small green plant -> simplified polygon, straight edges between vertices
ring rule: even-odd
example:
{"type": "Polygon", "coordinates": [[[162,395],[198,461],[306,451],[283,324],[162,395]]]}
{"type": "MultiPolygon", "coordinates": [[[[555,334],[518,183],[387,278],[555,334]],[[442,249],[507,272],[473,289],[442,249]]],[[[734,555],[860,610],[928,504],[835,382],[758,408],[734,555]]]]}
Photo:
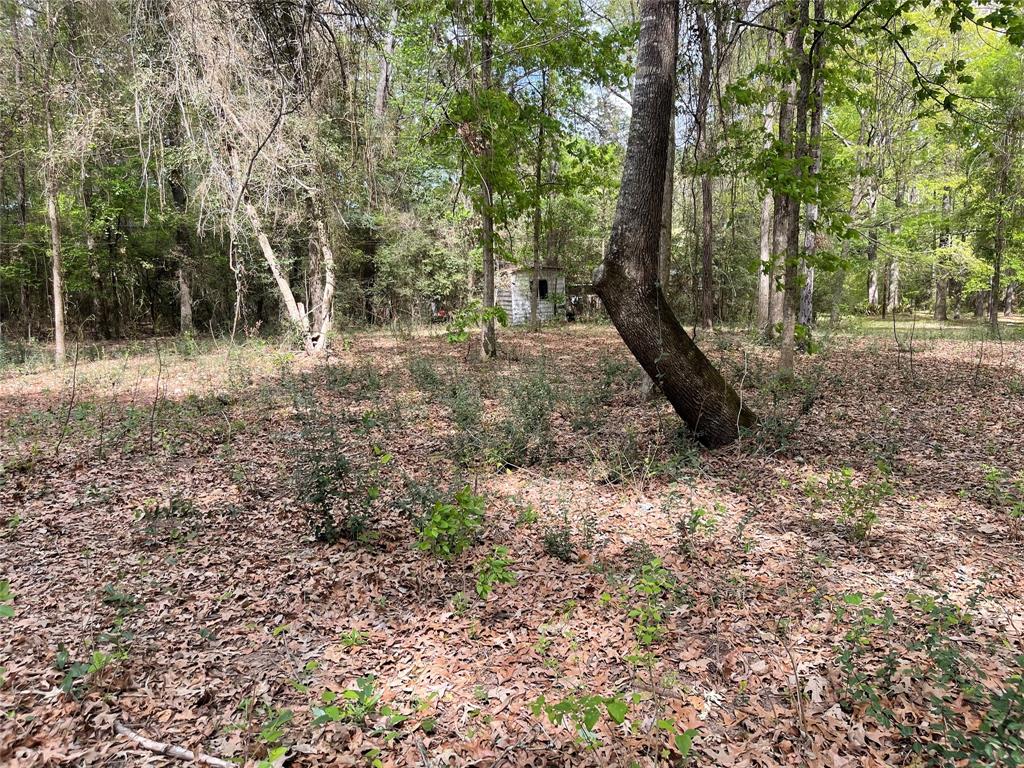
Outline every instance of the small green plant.
{"type": "Polygon", "coordinates": [[[526,466],[544,461],[549,456],[552,442],[551,416],[556,404],[553,388],[546,368],[542,366],[524,376],[510,379],[505,397],[505,416],[495,431],[492,455],[496,465],[509,467],[526,466]]]}
{"type": "Polygon", "coordinates": [[[908,751],[920,756],[923,765],[962,765],[983,768],[1024,764],[1024,656],[1018,655],[1011,664],[1003,660],[1004,674],[1001,679],[984,674],[970,651],[972,644],[964,642],[964,636],[973,633],[972,610],[984,591],[981,586],[963,607],[943,594],[908,594],[905,599],[916,612],[898,622],[882,593],[866,596],[855,593],[842,596],[836,611],[837,623],[847,628],[837,651],[845,686],[841,692],[844,708],[862,707],[867,717],[895,734],[908,751]]]}
{"type": "Polygon", "coordinates": [[[303,439],[293,473],[297,499],[304,509],[307,524],[315,540],[324,543],[331,544],[343,539],[360,542],[370,541],[380,496],[380,476],[382,469],[392,462],[392,456],[374,447],[372,459],[363,467],[355,468],[334,424],[310,420],[303,425],[302,434],[303,439]]]}
{"type": "Polygon", "coordinates": [[[413,357],[408,364],[409,371],[414,383],[419,390],[425,393],[430,394],[437,392],[443,387],[443,379],[438,373],[431,361],[423,357],[413,357]]]}
{"type": "Polygon", "coordinates": [[[104,585],[101,591],[101,599],[104,604],[117,608],[120,612],[137,607],[138,601],[134,596],[114,585],[109,583],[104,585]]]}
{"type": "Polygon", "coordinates": [[[703,532],[712,533],[717,525],[717,518],[723,514],[725,508],[719,503],[715,503],[715,513],[711,513],[703,506],[692,507],[688,515],[681,517],[676,521],[675,526],[677,537],[677,552],[693,556],[697,551],[696,544],[697,537],[703,532]]]}
{"type": "Polygon", "coordinates": [[[353,629],[344,633],[340,636],[340,640],[343,646],[347,648],[357,647],[363,645],[367,642],[368,636],[363,632],[357,629],[353,629]]]}
{"type": "Polygon", "coordinates": [[[369,719],[381,714],[387,718],[386,724],[390,729],[407,718],[388,707],[378,707],[381,695],[376,689],[376,678],[372,676],[365,676],[357,679],[355,687],[344,691],[340,695],[332,691],[324,691],[321,696],[322,706],[314,706],[312,710],[314,727],[334,722],[348,722],[362,725],[369,719]]]}
{"type": "Polygon", "coordinates": [[[616,724],[623,723],[629,708],[627,701],[621,696],[610,697],[588,694],[589,695],[569,696],[550,704],[543,695],[531,703],[531,712],[538,717],[544,715],[553,724],[557,726],[567,723],[571,725],[578,738],[587,745],[594,746],[600,743],[596,730],[596,726],[605,714],[616,724]]]}
{"type": "Polygon", "coordinates": [[[643,565],[631,586],[632,598],[628,615],[635,621],[634,630],[639,645],[642,649],[650,647],[665,635],[665,616],[669,602],[678,590],[675,578],[663,565],[660,559],[655,558],[643,565]]]}
{"type": "Polygon", "coordinates": [[[846,525],[849,535],[854,541],[861,542],[868,538],[878,518],[878,510],[884,499],[893,494],[892,488],[886,478],[866,477],[857,482],[853,470],[847,467],[838,472],[831,472],[824,482],[813,480],[808,483],[805,489],[815,511],[828,507],[835,510],[839,521],[846,525]]]}
{"type": "Polygon", "coordinates": [[[572,538],[572,530],[566,522],[558,525],[547,527],[543,534],[543,544],[545,552],[549,555],[566,563],[576,561],[576,550],[572,538]]]}
{"type": "Polygon", "coordinates": [[[483,307],[479,301],[474,301],[453,314],[446,336],[449,343],[463,343],[467,341],[475,328],[479,328],[485,323],[491,320],[495,321],[503,327],[507,325],[508,319],[507,312],[501,306],[483,307]]]}
{"type": "Polygon", "coordinates": [[[984,479],[986,501],[992,508],[1005,512],[1013,537],[1020,538],[1024,533],[1024,473],[1018,473],[1015,477],[995,466],[986,466],[984,479]]]}
{"type": "Polygon", "coordinates": [[[464,552],[474,541],[484,521],[485,509],[485,497],[474,494],[471,487],[467,485],[455,494],[454,503],[436,502],[428,516],[421,521],[417,548],[427,551],[443,560],[450,561],[464,552]]]}
{"type": "Polygon", "coordinates": [[[10,588],[10,584],[8,580],[0,580],[0,618],[12,618],[15,614],[13,604],[13,596],[10,588]]]}
{"type": "Polygon", "coordinates": [[[516,576],[508,567],[512,562],[508,555],[509,551],[507,547],[498,546],[494,548],[493,554],[486,557],[477,570],[475,587],[477,595],[485,600],[493,590],[494,586],[498,584],[516,584],[516,576]]]}
{"type": "Polygon", "coordinates": [[[93,651],[87,662],[79,662],[72,659],[70,653],[62,642],[58,647],[54,665],[55,669],[65,673],[59,687],[64,693],[79,699],[85,691],[85,684],[94,679],[114,663],[127,658],[127,653],[122,649],[116,649],[111,652],[97,650],[93,651]]]}
{"type": "Polygon", "coordinates": [[[536,524],[539,518],[537,511],[531,506],[527,505],[520,510],[516,522],[517,526],[528,526],[536,524]]]}

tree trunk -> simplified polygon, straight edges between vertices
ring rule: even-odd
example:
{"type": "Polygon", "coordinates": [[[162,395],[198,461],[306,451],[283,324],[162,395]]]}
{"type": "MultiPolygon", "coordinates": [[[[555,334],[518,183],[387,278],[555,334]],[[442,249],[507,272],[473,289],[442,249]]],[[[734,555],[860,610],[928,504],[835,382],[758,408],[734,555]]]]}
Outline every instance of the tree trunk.
{"type": "Polygon", "coordinates": [[[660,385],[668,400],[705,446],[717,447],[735,440],[741,428],[753,427],[757,419],[684,331],[667,303],[658,280],[658,250],[676,62],[678,0],[640,0],[641,23],[632,114],[621,185],[606,258],[594,275],[594,285],[624,341],[648,374],[660,385]]]}
{"type": "Polygon", "coordinates": [[[546,104],[546,72],[541,71],[540,114],[539,119],[534,174],[533,249],[533,259],[530,301],[530,323],[532,328],[536,330],[539,326],[538,310],[539,306],[539,292],[541,257],[542,199],[542,178],[544,155],[544,124],[546,104]]]}
{"type": "Polygon", "coordinates": [[[769,192],[763,197],[761,207],[759,251],[757,322],[758,331],[765,332],[770,322],[770,314],[772,286],[771,268],[772,264],[772,225],[773,195],[769,192]]]}
{"type": "MultiPolygon", "coordinates": [[[[795,103],[786,98],[785,105],[780,110],[780,142],[785,156],[802,162],[807,154],[807,113],[811,76],[811,54],[804,51],[804,32],[808,23],[808,0],[801,0],[792,23],[791,62],[799,78],[795,103]],[[795,127],[791,125],[795,118],[795,127]]],[[[783,315],[779,370],[781,376],[789,377],[793,375],[795,352],[795,329],[799,303],[798,271],[800,240],[800,209],[799,198],[786,197],[786,247],[783,315]]]]}
{"type": "Polygon", "coordinates": [[[178,218],[175,229],[175,247],[178,263],[179,307],[179,332],[183,334],[191,333],[194,329],[193,324],[191,287],[188,274],[194,254],[192,234],[185,218],[187,207],[187,195],[180,169],[175,168],[169,173],[168,179],[176,212],[178,218]]]}
{"type": "MultiPolygon", "coordinates": [[[[784,306],[786,302],[785,284],[790,216],[789,211],[791,200],[777,188],[774,192],[772,290],[770,306],[770,325],[771,335],[775,334],[775,328],[783,323],[784,306]]],[[[793,112],[793,103],[796,97],[796,82],[790,79],[780,93],[777,125],[778,139],[784,159],[792,156],[793,112]]],[[[785,55],[791,57],[796,41],[796,33],[792,29],[785,34],[784,49],[785,55]]]]}
{"type": "MultiPolygon", "coordinates": [[[[815,258],[817,251],[817,225],[819,210],[817,198],[818,185],[816,180],[821,171],[822,162],[821,141],[824,90],[823,45],[820,40],[812,51],[814,76],[813,88],[811,94],[809,138],[809,149],[812,160],[810,171],[815,181],[815,198],[808,202],[805,209],[804,270],[800,301],[799,322],[805,325],[812,325],[814,321],[813,301],[815,278],[815,258]]],[[[816,18],[822,18],[825,12],[817,7],[821,0],[817,0],[815,14],[816,18]]]]}
{"type": "Polygon", "coordinates": [[[949,277],[947,268],[944,262],[946,257],[945,250],[950,244],[950,236],[949,219],[952,207],[952,191],[948,188],[944,191],[942,203],[942,217],[941,232],[938,243],[940,250],[936,260],[935,273],[935,292],[934,319],[938,321],[946,321],[949,286],[949,277]]]}
{"type": "Polygon", "coordinates": [[[659,280],[663,291],[668,295],[671,276],[672,246],[672,231],[674,196],[675,135],[675,127],[676,123],[674,97],[671,117],[667,153],[666,173],[659,242],[659,264],[658,268],[659,280]]]}
{"type": "Polygon", "coordinates": [[[393,10],[389,28],[386,34],[383,49],[380,60],[380,68],[376,88],[374,106],[374,116],[378,122],[384,118],[387,106],[387,101],[391,83],[393,65],[391,61],[395,46],[395,31],[398,19],[398,10],[393,10]]]}
{"type": "MultiPolygon", "coordinates": [[[[483,202],[481,236],[482,240],[483,272],[483,306],[487,315],[482,335],[482,351],[485,358],[496,357],[497,351],[495,321],[491,313],[486,311],[494,308],[495,292],[495,282],[493,192],[489,176],[493,162],[493,150],[489,135],[482,138],[484,143],[483,156],[484,171],[481,175],[481,190],[483,202]]],[[[483,0],[484,30],[481,41],[481,86],[486,93],[491,87],[492,72],[493,24],[493,0],[483,0]]]]}
{"type": "Polygon", "coordinates": [[[999,327],[998,323],[1001,286],[1003,253],[1005,248],[1005,220],[1004,205],[1007,188],[1008,166],[1011,161],[1008,150],[1008,134],[1004,134],[1002,141],[1002,151],[997,159],[1000,164],[996,194],[996,216],[993,240],[993,271],[989,307],[989,322],[991,331],[994,336],[998,335],[999,327]]]}
{"type": "Polygon", "coordinates": [[[52,117],[48,96],[45,107],[45,125],[48,155],[45,161],[45,190],[51,250],[52,289],[55,351],[54,359],[57,366],[62,366],[66,360],[64,294],[63,287],[61,241],[58,207],[58,189],[52,117]]]}
{"type": "Polygon", "coordinates": [[[188,334],[194,331],[192,308],[191,288],[189,282],[187,273],[184,264],[181,264],[178,269],[179,309],[179,331],[183,334],[188,334]]]}
{"type": "Polygon", "coordinates": [[[696,164],[700,172],[701,202],[701,304],[700,315],[702,328],[713,328],[714,311],[713,256],[713,181],[710,169],[711,153],[708,119],[711,91],[711,78],[714,62],[711,48],[710,33],[703,10],[698,8],[695,12],[696,23],[701,54],[701,69],[698,84],[698,91],[695,121],[696,140],[695,144],[696,164]]]}
{"type": "Polygon", "coordinates": [[[284,273],[276,254],[263,227],[261,219],[255,207],[247,200],[244,204],[245,212],[256,235],[258,243],[278,288],[283,301],[287,317],[296,329],[301,333],[306,351],[311,354],[315,351],[311,338],[308,318],[296,302],[288,278],[284,273]]]}
{"type": "Polygon", "coordinates": [[[314,315],[316,322],[312,339],[315,351],[321,351],[326,349],[329,334],[333,321],[333,301],[335,290],[335,262],[326,227],[323,218],[317,218],[315,225],[319,247],[321,268],[323,275],[323,286],[320,296],[318,311],[314,315]]]}

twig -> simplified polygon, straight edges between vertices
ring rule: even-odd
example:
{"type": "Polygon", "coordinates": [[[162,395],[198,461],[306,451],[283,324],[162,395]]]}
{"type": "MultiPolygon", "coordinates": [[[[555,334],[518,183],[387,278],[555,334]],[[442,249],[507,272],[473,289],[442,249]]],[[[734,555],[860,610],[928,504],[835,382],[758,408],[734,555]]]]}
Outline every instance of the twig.
{"type": "Polygon", "coordinates": [[[432,764],[426,751],[422,738],[417,740],[417,747],[421,757],[423,764],[424,768],[432,768],[432,764]]]}
{"type": "Polygon", "coordinates": [[[114,730],[120,735],[125,737],[147,750],[159,754],[184,761],[198,763],[219,768],[235,768],[234,764],[219,758],[195,753],[185,748],[149,739],[124,725],[120,721],[115,721],[114,730]]]}
{"type": "Polygon", "coordinates": [[[788,643],[780,636],[780,639],[790,659],[794,674],[795,692],[801,728],[802,735],[805,741],[809,740],[807,728],[807,723],[802,700],[803,692],[802,685],[797,663],[788,643]]]}

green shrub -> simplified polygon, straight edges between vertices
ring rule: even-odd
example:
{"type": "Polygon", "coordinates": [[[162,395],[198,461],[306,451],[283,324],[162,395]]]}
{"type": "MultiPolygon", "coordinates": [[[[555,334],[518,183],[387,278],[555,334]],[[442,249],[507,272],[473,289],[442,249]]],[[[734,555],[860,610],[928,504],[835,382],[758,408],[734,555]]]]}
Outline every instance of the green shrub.
{"type": "Polygon", "coordinates": [[[498,584],[516,584],[516,576],[508,567],[512,562],[508,555],[509,551],[507,547],[496,546],[492,554],[485,558],[477,570],[475,587],[477,595],[482,598],[486,598],[493,590],[494,586],[498,584]]]}
{"type": "Polygon", "coordinates": [[[508,466],[526,466],[542,461],[549,456],[551,444],[551,415],[555,405],[554,392],[545,369],[542,367],[526,376],[512,379],[505,395],[505,417],[495,431],[493,455],[498,464],[508,466]]]}
{"type": "Polygon", "coordinates": [[[363,541],[370,535],[375,521],[375,507],[380,496],[378,481],[379,468],[391,461],[390,455],[375,452],[375,460],[369,467],[354,469],[334,425],[309,422],[302,429],[303,442],[299,450],[293,473],[296,497],[305,512],[307,524],[315,540],[330,544],[340,540],[363,541]]]}
{"type": "Polygon", "coordinates": [[[576,558],[576,551],[573,542],[571,529],[567,523],[546,527],[543,534],[543,544],[545,552],[549,555],[564,562],[573,562],[576,558]]]}
{"type": "Polygon", "coordinates": [[[455,494],[454,503],[436,502],[429,514],[420,524],[418,547],[444,560],[449,561],[462,554],[475,540],[476,536],[483,524],[485,511],[485,497],[474,494],[471,488],[467,485],[455,494]]]}
{"type": "Polygon", "coordinates": [[[813,480],[808,483],[805,490],[815,510],[830,508],[836,512],[839,521],[847,526],[847,532],[852,539],[859,542],[867,539],[878,518],[878,510],[883,500],[892,494],[892,487],[884,477],[867,477],[856,482],[853,470],[847,467],[838,472],[831,472],[824,482],[813,480]]]}

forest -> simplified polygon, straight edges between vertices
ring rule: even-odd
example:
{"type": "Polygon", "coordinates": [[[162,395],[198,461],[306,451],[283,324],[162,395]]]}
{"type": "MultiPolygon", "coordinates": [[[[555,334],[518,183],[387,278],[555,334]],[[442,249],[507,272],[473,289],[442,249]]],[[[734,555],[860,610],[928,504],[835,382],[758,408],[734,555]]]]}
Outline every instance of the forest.
{"type": "Polygon", "coordinates": [[[414,767],[634,766],[991,768],[1024,765],[1024,4],[1021,0],[0,0],[0,766],[414,767]]]}

